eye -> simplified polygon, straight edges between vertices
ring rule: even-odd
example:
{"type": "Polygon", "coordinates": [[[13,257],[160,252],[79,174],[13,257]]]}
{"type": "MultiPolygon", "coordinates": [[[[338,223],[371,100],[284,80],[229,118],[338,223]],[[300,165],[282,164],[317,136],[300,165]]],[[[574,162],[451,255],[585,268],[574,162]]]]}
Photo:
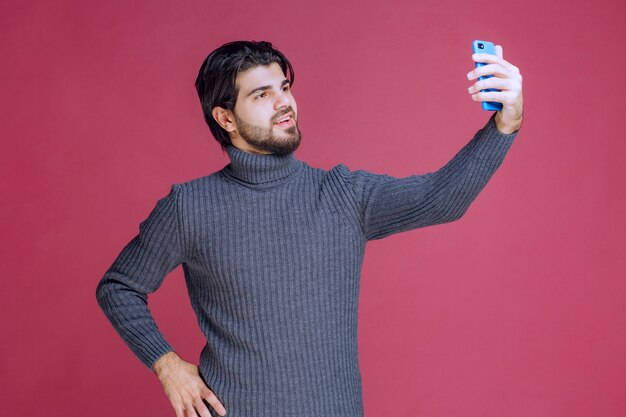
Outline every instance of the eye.
{"type": "Polygon", "coordinates": [[[255,95],[255,100],[266,95],[266,92],[264,92],[260,94],[256,96],[255,95]]]}

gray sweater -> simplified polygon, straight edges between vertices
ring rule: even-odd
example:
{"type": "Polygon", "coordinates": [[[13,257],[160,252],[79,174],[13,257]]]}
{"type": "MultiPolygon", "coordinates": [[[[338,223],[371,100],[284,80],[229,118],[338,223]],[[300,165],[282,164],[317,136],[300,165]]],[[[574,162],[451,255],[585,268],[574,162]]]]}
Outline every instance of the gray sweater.
{"type": "Polygon", "coordinates": [[[220,171],[173,186],[139,226],[139,232],[123,249],[96,287],[97,301],[117,332],[142,362],[149,368],[164,354],[174,350],[160,332],[147,306],[147,295],[157,290],[170,271],[182,264],[191,303],[207,341],[199,357],[200,376],[221,401],[230,417],[304,417],[331,416],[354,417],[363,415],[362,388],[357,349],[357,325],[360,275],[366,242],[421,227],[454,221],[461,217],[502,162],[517,133],[503,134],[495,128],[494,113],[487,123],[445,166],[431,173],[400,178],[351,169],[340,163],[328,171],[314,168],[290,155],[284,156],[249,154],[231,146],[226,150],[231,162],[220,171]]]}

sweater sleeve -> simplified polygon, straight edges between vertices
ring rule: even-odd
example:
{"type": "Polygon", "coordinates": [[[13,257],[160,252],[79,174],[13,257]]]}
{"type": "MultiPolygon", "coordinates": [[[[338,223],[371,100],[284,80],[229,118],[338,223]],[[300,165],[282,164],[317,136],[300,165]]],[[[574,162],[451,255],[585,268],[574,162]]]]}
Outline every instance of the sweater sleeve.
{"type": "Polygon", "coordinates": [[[500,132],[495,125],[495,111],[484,127],[446,164],[435,172],[401,178],[377,174],[361,170],[350,171],[342,164],[340,171],[355,201],[354,206],[364,234],[367,240],[381,239],[392,234],[419,228],[453,221],[461,218],[471,204],[503,161],[518,132],[507,134],[500,132]]]}
{"type": "Polygon", "coordinates": [[[177,208],[180,185],[174,183],[168,195],[160,199],[150,214],[139,226],[139,233],[125,246],[101,279],[96,289],[97,302],[117,332],[132,351],[151,370],[154,362],[164,354],[174,350],[159,331],[147,304],[147,294],[154,292],[159,288],[167,274],[182,262],[177,208]]]}

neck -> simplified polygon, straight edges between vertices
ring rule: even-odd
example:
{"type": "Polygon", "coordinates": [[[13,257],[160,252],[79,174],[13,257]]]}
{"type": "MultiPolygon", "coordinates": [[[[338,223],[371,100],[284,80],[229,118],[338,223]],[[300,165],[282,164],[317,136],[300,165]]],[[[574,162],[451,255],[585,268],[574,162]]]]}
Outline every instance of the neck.
{"type": "Polygon", "coordinates": [[[277,181],[290,176],[296,172],[302,163],[296,159],[294,152],[285,155],[263,154],[257,154],[244,151],[232,145],[228,145],[226,151],[231,161],[229,165],[224,168],[224,172],[228,175],[242,181],[252,184],[262,184],[277,181]]]}

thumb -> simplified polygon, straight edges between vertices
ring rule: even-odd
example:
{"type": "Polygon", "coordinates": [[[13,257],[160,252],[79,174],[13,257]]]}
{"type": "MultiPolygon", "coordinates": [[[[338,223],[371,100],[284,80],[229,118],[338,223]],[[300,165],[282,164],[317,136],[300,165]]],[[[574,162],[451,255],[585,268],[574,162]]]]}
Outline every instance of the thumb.
{"type": "Polygon", "coordinates": [[[496,54],[498,57],[503,59],[503,49],[501,45],[495,45],[495,48],[496,54]]]}

